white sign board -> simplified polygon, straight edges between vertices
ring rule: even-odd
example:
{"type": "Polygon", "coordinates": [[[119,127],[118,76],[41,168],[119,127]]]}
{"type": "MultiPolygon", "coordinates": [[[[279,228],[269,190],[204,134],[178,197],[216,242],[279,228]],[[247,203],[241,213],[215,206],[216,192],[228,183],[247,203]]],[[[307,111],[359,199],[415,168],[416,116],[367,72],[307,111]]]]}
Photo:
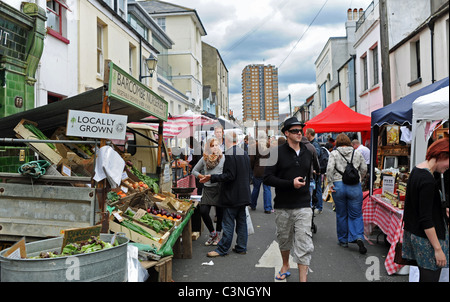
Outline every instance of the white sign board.
{"type": "Polygon", "coordinates": [[[91,138],[114,139],[123,140],[125,139],[127,120],[127,116],[121,115],[110,114],[90,112],[73,110],[69,110],[66,131],[66,136],[86,137],[91,138]]]}
{"type": "Polygon", "coordinates": [[[395,178],[392,176],[388,176],[384,175],[383,177],[382,194],[383,196],[384,194],[384,192],[389,191],[387,192],[394,193],[395,185],[395,178]]]}

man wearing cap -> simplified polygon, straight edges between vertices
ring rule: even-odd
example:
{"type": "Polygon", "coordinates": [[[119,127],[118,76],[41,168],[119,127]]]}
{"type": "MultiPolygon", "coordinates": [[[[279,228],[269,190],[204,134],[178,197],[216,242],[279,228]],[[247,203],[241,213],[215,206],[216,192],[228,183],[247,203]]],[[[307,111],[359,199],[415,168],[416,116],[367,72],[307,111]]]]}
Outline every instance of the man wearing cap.
{"type": "Polygon", "coordinates": [[[306,282],[308,269],[310,262],[312,253],[314,249],[311,230],[312,212],[310,205],[310,197],[309,188],[311,164],[313,159],[313,155],[301,141],[302,137],[302,125],[295,116],[286,120],[281,131],[286,137],[286,143],[278,147],[278,158],[275,164],[265,167],[264,184],[275,187],[275,193],[274,204],[276,219],[276,228],[277,238],[282,256],[283,264],[275,279],[282,280],[290,276],[289,267],[289,255],[291,254],[294,260],[298,265],[300,278],[300,282],[306,282]]]}

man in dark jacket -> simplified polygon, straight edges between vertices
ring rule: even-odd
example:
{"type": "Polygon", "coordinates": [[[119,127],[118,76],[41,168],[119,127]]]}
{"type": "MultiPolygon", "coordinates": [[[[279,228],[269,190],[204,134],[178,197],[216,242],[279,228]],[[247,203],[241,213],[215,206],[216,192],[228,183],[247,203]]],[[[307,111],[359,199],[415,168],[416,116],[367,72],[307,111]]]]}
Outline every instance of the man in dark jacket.
{"type": "Polygon", "coordinates": [[[264,183],[275,188],[274,209],[275,207],[277,237],[282,257],[283,264],[280,271],[276,277],[277,280],[283,280],[290,276],[289,267],[289,254],[293,256],[294,261],[298,264],[300,279],[301,282],[306,282],[308,269],[310,262],[312,253],[314,249],[311,230],[312,212],[310,205],[310,195],[309,190],[310,174],[313,157],[312,152],[301,142],[302,136],[302,125],[294,116],[285,121],[282,131],[285,135],[287,139],[286,143],[278,147],[278,159],[275,165],[265,167],[264,183]]]}
{"type": "Polygon", "coordinates": [[[251,203],[250,186],[251,170],[249,156],[244,150],[237,146],[237,137],[236,133],[231,131],[225,135],[225,145],[227,149],[225,153],[225,161],[222,174],[218,175],[207,175],[200,179],[203,184],[209,180],[213,183],[217,182],[221,183],[219,202],[223,209],[222,227],[223,231],[222,239],[220,240],[216,250],[208,253],[207,257],[214,257],[227,255],[232,243],[235,226],[236,224],[236,235],[237,233],[236,245],[233,251],[240,254],[246,254],[248,237],[247,228],[245,207],[251,203]]]}

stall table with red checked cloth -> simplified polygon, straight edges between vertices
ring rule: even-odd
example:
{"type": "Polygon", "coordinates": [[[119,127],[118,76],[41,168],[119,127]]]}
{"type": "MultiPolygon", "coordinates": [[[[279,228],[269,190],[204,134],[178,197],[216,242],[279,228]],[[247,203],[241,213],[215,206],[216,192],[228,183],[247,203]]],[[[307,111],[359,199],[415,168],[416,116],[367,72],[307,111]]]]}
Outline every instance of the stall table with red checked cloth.
{"type": "Polygon", "coordinates": [[[403,229],[401,225],[402,223],[403,211],[393,206],[388,202],[383,200],[380,195],[376,194],[370,196],[365,202],[363,206],[363,217],[364,223],[372,223],[378,226],[387,236],[387,240],[391,245],[385,261],[385,266],[389,275],[393,274],[399,271],[403,266],[394,263],[395,249],[396,243],[403,237],[403,229]]]}

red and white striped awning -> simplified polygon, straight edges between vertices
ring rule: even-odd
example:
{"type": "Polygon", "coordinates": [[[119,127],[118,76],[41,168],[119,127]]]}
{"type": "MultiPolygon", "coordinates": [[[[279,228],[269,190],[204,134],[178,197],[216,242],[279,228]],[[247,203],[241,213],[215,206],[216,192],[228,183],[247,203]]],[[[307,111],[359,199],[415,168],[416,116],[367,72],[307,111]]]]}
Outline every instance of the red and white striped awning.
{"type": "MultiPolygon", "coordinates": [[[[178,137],[179,138],[185,138],[191,136],[193,136],[197,126],[210,125],[214,124],[219,123],[218,121],[203,115],[194,114],[190,111],[188,111],[182,115],[170,116],[167,122],[164,122],[163,129],[163,136],[166,138],[178,137]]],[[[154,123],[145,123],[145,121],[157,121],[158,119],[152,116],[148,116],[150,117],[145,118],[141,124],[143,123],[157,130],[158,129],[158,125],[154,123]]]]}

